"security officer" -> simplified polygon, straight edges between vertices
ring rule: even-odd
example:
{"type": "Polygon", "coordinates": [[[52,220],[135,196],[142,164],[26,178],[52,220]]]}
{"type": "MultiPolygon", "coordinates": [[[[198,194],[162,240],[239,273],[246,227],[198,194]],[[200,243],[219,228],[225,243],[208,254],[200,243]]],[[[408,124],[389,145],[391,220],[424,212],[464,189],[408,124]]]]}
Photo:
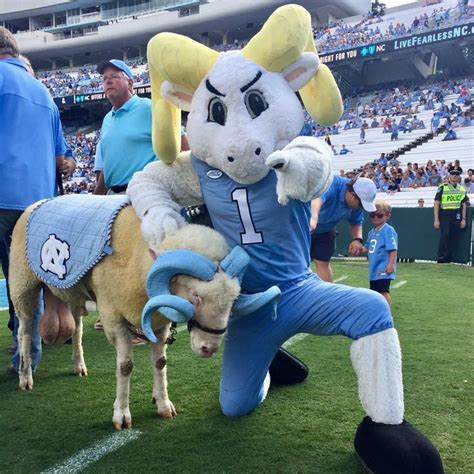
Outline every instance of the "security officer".
{"type": "Polygon", "coordinates": [[[435,229],[440,229],[440,238],[438,252],[438,263],[450,263],[453,252],[457,243],[460,231],[466,227],[466,210],[468,199],[465,188],[459,184],[460,180],[460,172],[456,169],[451,169],[449,176],[449,181],[439,185],[434,202],[434,225],[435,229]]]}

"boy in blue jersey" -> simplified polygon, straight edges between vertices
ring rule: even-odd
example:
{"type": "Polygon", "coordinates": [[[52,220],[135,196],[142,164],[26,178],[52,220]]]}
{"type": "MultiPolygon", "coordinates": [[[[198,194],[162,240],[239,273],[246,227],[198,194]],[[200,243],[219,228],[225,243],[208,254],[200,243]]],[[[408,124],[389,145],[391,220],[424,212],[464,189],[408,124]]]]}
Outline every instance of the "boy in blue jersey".
{"type": "Polygon", "coordinates": [[[389,203],[385,201],[379,200],[375,202],[376,211],[369,214],[375,227],[368,234],[362,253],[368,253],[370,289],[381,293],[389,304],[391,304],[391,300],[389,288],[391,281],[396,278],[396,263],[398,244],[398,237],[394,228],[386,222],[391,217],[391,207],[389,203]]]}

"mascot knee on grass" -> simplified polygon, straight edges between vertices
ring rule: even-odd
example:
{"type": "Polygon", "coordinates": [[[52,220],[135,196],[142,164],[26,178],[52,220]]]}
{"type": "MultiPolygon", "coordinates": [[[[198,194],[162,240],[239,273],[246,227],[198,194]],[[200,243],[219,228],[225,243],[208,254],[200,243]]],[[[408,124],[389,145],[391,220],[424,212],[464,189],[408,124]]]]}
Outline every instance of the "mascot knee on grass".
{"type": "Polygon", "coordinates": [[[312,36],[311,19],[306,9],[296,5],[287,5],[276,10],[263,27],[244,49],[220,54],[186,37],[169,33],[157,34],[147,46],[152,84],[154,148],[161,161],[150,164],[133,178],[127,192],[141,221],[142,232],[150,247],[155,248],[164,236],[175,232],[184,222],[179,212],[180,207],[205,203],[214,226],[232,246],[241,245],[250,256],[251,262],[242,280],[242,290],[250,295],[277,286],[280,292],[278,305],[270,303],[246,316],[233,316],[226,335],[219,403],[225,416],[247,415],[265,399],[269,385],[268,368],[280,345],[298,332],[319,335],[344,335],[353,339],[350,355],[358,380],[359,397],[366,414],[356,433],[355,448],[365,466],[374,472],[442,472],[443,468],[437,450],[425,437],[405,421],[400,346],[388,305],[377,292],[322,282],[309,270],[309,240],[310,199],[321,195],[331,183],[331,150],[322,140],[298,135],[304,124],[304,113],[297,96],[298,90],[308,112],[321,125],[333,125],[340,117],[343,108],[340,93],[329,69],[320,63],[312,36]],[[188,111],[187,134],[191,152],[178,154],[179,146],[181,110],[188,111]]]}

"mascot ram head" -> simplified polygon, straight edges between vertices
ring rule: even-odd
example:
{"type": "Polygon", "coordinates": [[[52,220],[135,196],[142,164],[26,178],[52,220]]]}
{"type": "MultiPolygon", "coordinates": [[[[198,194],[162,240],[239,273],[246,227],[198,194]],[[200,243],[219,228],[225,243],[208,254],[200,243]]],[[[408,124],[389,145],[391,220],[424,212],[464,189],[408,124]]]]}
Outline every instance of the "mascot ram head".
{"type": "Polygon", "coordinates": [[[181,110],[188,111],[187,134],[189,144],[196,157],[221,170],[237,182],[244,184],[252,184],[264,178],[269,170],[264,161],[271,153],[284,147],[298,135],[304,124],[304,112],[295,93],[298,90],[309,114],[322,126],[336,123],[342,113],[342,100],[333,76],[325,64],[320,64],[313,38],[310,14],[298,5],[285,5],[274,12],[257,35],[253,37],[243,50],[219,53],[186,37],[170,33],[157,34],[148,44],[148,57],[152,86],[153,116],[153,141],[155,152],[163,162],[172,163],[179,152],[181,117],[181,110]]]}

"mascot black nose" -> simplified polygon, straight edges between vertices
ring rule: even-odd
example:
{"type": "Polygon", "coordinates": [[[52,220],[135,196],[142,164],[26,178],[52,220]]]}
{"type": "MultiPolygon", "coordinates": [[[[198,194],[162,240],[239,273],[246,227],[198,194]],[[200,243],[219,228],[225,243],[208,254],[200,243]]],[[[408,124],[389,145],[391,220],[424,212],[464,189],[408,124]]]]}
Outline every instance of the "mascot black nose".
{"type": "Polygon", "coordinates": [[[255,150],[255,154],[258,156],[259,156],[261,152],[261,148],[259,147],[255,150]]]}
{"type": "Polygon", "coordinates": [[[228,156],[227,158],[229,162],[234,162],[234,158],[232,156],[228,156]]]}

